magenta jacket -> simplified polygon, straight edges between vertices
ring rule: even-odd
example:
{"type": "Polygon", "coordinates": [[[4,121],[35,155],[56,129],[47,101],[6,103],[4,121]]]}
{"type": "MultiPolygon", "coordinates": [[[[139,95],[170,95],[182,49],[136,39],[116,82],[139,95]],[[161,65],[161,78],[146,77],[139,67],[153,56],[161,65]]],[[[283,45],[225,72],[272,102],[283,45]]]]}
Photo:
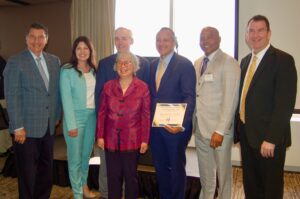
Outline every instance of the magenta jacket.
{"type": "Polygon", "coordinates": [[[101,94],[100,106],[99,107],[96,131],[97,131],[97,138],[104,138],[105,149],[115,151],[119,150],[122,151],[130,151],[139,149],[142,142],[148,143],[150,131],[150,93],[147,84],[135,77],[126,91],[127,92],[123,95],[121,87],[118,79],[111,80],[106,83],[101,94]]]}

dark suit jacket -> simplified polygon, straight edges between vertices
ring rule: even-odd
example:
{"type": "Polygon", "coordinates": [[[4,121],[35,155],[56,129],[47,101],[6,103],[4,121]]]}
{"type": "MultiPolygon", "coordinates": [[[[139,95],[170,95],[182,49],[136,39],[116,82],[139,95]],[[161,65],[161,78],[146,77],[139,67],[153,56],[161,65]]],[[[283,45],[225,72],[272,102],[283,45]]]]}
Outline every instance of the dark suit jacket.
{"type": "MultiPolygon", "coordinates": [[[[187,103],[187,107],[183,124],[184,129],[185,127],[185,132],[189,139],[191,135],[192,125],[192,118],[195,106],[195,93],[196,77],[195,70],[192,63],[186,58],[174,53],[161,80],[160,86],[158,91],[156,91],[156,72],[159,60],[159,59],[154,60],[150,65],[150,83],[151,103],[152,121],[156,106],[156,103],[187,103]]],[[[159,128],[160,130],[164,130],[163,128],[159,128]]]]}
{"type": "MultiPolygon", "coordinates": [[[[96,76],[95,97],[95,103],[96,109],[98,112],[99,105],[99,101],[100,95],[105,83],[110,80],[114,79],[118,76],[117,72],[113,70],[113,67],[116,61],[117,55],[118,54],[113,54],[99,61],[98,70],[96,76]]],[[[149,64],[148,60],[139,56],[138,56],[140,63],[140,68],[137,72],[136,76],[140,79],[149,84],[149,76],[150,72],[149,64]]]]}
{"type": "Polygon", "coordinates": [[[4,83],[3,72],[6,65],[6,63],[5,59],[0,56],[0,99],[4,99],[4,83]]]}
{"type": "Polygon", "coordinates": [[[50,133],[54,135],[56,121],[60,119],[61,115],[61,107],[59,91],[59,83],[60,61],[56,56],[43,52],[43,55],[47,64],[49,75],[49,92],[46,88],[41,75],[37,67],[34,59],[29,50],[25,50],[9,59],[4,71],[4,79],[5,95],[9,117],[9,131],[13,134],[15,129],[23,127],[25,128],[27,137],[40,138],[44,136],[47,130],[49,123],[50,133]]]}
{"type": "MultiPolygon", "coordinates": [[[[245,111],[246,112],[245,119],[245,130],[250,146],[254,148],[260,148],[262,142],[265,141],[275,144],[277,146],[291,146],[291,138],[290,121],[294,108],[296,96],[297,84],[297,75],[294,60],[292,56],[271,46],[268,50],[267,50],[258,67],[251,82],[246,98],[245,111]]],[[[244,80],[250,60],[252,55],[250,54],[241,60],[241,77],[240,96],[241,94],[244,80]]]]}

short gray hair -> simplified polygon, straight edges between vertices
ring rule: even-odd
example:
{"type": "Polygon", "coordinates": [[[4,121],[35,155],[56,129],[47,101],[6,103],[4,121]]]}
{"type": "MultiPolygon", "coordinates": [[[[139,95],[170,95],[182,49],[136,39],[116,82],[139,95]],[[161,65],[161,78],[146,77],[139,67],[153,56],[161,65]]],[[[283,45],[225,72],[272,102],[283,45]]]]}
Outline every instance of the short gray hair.
{"type": "Polygon", "coordinates": [[[121,52],[117,53],[117,56],[116,61],[113,68],[115,72],[116,70],[117,72],[117,64],[118,60],[124,57],[128,57],[130,58],[130,62],[133,64],[134,68],[134,72],[136,73],[140,68],[139,64],[140,64],[139,58],[137,56],[130,52],[121,52]]]}

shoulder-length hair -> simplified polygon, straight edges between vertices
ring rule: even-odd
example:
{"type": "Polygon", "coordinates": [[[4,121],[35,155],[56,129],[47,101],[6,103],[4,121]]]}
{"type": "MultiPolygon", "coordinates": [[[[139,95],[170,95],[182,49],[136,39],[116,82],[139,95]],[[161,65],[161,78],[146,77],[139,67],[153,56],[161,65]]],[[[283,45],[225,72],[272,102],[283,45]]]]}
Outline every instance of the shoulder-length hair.
{"type": "Polygon", "coordinates": [[[78,72],[81,77],[82,73],[79,69],[78,66],[78,60],[76,54],[76,49],[78,45],[80,42],[84,42],[87,46],[90,52],[90,55],[88,59],[87,60],[88,65],[93,69],[95,75],[96,69],[95,52],[93,45],[89,39],[85,36],[80,36],[75,39],[75,40],[72,47],[72,55],[70,61],[71,65],[72,63],[72,68],[73,68],[78,72]]]}

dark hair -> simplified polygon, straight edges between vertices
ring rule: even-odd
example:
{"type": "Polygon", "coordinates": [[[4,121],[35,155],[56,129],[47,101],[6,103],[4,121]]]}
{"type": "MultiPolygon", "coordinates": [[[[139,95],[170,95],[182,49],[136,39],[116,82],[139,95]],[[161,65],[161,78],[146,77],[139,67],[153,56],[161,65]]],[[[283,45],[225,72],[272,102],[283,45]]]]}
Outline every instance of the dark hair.
{"type": "Polygon", "coordinates": [[[44,30],[46,37],[48,37],[48,28],[44,25],[40,23],[36,22],[32,23],[29,27],[27,35],[28,33],[29,35],[30,30],[33,29],[40,29],[44,30]]]}
{"type": "Polygon", "coordinates": [[[178,43],[177,38],[174,31],[170,28],[168,27],[162,27],[158,32],[158,33],[162,31],[169,31],[171,34],[171,36],[174,42],[175,42],[176,48],[178,47],[178,43]]]}
{"type": "Polygon", "coordinates": [[[72,63],[72,68],[73,68],[80,74],[78,75],[82,75],[82,73],[78,68],[78,60],[76,54],[76,49],[78,45],[80,42],[84,42],[87,46],[89,48],[90,54],[89,58],[87,60],[88,65],[93,69],[94,69],[94,75],[96,71],[96,68],[94,60],[94,49],[92,44],[90,40],[85,36],[80,36],[76,38],[73,44],[72,51],[72,55],[70,61],[71,65],[72,63]]]}
{"type": "Polygon", "coordinates": [[[247,26],[249,26],[250,22],[253,21],[257,22],[258,21],[264,21],[265,22],[267,27],[267,31],[270,31],[270,24],[268,19],[266,19],[268,18],[262,15],[256,15],[254,16],[248,21],[247,26]]]}

